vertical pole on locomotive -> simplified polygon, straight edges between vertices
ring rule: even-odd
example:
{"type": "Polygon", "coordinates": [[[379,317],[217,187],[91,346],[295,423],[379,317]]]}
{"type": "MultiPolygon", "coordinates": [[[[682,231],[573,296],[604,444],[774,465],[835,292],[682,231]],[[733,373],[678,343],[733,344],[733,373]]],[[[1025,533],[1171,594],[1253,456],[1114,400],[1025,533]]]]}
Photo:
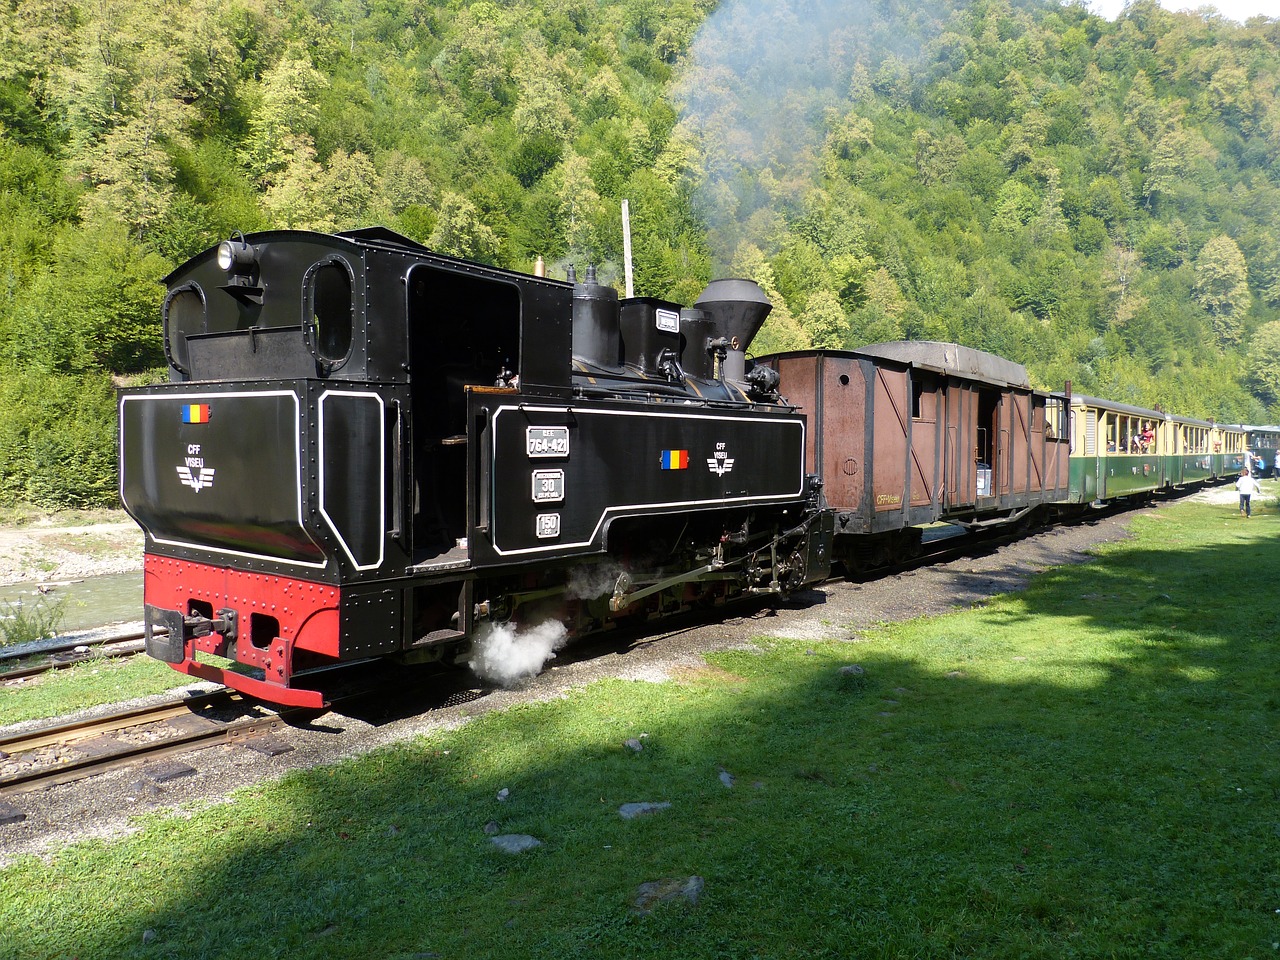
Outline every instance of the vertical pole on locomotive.
{"type": "Polygon", "coordinates": [[[623,232],[624,258],[625,296],[629,299],[634,296],[633,289],[632,256],[629,211],[629,200],[624,198],[621,202],[622,228],[623,232]]]}

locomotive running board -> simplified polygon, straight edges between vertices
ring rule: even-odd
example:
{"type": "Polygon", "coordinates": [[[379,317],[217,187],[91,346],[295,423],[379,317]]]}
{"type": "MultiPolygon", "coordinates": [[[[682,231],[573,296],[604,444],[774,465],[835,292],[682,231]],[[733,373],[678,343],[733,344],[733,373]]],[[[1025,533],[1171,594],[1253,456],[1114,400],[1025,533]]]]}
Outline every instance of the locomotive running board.
{"type": "Polygon", "coordinates": [[[469,550],[464,546],[456,546],[436,556],[413,564],[408,571],[410,575],[414,575],[468,569],[471,565],[469,550]]]}

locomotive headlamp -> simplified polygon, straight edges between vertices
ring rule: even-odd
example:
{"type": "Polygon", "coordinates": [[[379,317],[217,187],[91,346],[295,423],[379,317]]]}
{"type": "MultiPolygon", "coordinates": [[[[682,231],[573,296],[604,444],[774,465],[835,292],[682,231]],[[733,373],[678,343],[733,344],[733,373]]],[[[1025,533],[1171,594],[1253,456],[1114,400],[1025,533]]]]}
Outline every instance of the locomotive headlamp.
{"type": "Polygon", "coordinates": [[[241,275],[251,273],[256,263],[256,257],[252,248],[244,239],[242,234],[238,234],[239,238],[224,241],[218,246],[216,257],[218,266],[230,275],[241,275]]]}

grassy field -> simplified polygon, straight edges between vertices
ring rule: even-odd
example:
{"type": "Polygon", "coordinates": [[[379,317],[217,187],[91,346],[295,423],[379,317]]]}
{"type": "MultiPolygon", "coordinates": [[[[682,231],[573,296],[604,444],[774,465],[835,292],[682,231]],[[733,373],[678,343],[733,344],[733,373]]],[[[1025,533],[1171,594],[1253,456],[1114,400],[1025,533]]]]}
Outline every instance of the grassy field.
{"type": "Polygon", "coordinates": [[[47,862],[25,859],[0,872],[0,957],[159,958],[552,958],[1013,957],[1256,958],[1276,956],[1280,935],[1280,820],[1276,584],[1280,582],[1280,511],[1270,502],[1246,522],[1229,507],[1187,503],[1136,518],[1134,539],[1105,547],[1096,563],[1046,572],[1025,592],[946,617],[884,627],[851,643],[761,641],[760,651],[718,655],[709,667],[664,683],[603,682],[554,702],[483,716],[461,729],[240,793],[229,805],[142,820],[130,838],[75,846],[47,862]],[[697,878],[704,884],[696,904],[672,901],[643,914],[633,907],[641,883],[697,878]],[[497,851],[483,829],[491,821],[504,833],[532,834],[544,845],[519,855],[497,851]],[[619,805],[635,801],[669,802],[671,807],[635,820],[621,819],[619,805]]]}
{"type": "MultiPolygon", "coordinates": [[[[58,717],[83,709],[148,695],[159,694],[196,681],[178,673],[163,663],[146,657],[134,657],[125,659],[94,658],[42,677],[39,681],[5,689],[0,696],[0,726],[31,720],[58,717]]],[[[0,848],[4,835],[0,832],[0,848]]]]}

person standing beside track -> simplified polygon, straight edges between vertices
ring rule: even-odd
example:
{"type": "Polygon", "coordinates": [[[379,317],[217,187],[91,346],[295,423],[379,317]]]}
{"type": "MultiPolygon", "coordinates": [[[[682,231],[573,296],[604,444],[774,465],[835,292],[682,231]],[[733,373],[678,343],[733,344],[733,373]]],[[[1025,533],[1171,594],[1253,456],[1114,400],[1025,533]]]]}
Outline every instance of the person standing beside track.
{"type": "Polygon", "coordinates": [[[1239,495],[1240,514],[1247,518],[1251,517],[1251,498],[1254,493],[1261,494],[1261,489],[1247,467],[1240,470],[1240,474],[1235,484],[1239,495]]]}

